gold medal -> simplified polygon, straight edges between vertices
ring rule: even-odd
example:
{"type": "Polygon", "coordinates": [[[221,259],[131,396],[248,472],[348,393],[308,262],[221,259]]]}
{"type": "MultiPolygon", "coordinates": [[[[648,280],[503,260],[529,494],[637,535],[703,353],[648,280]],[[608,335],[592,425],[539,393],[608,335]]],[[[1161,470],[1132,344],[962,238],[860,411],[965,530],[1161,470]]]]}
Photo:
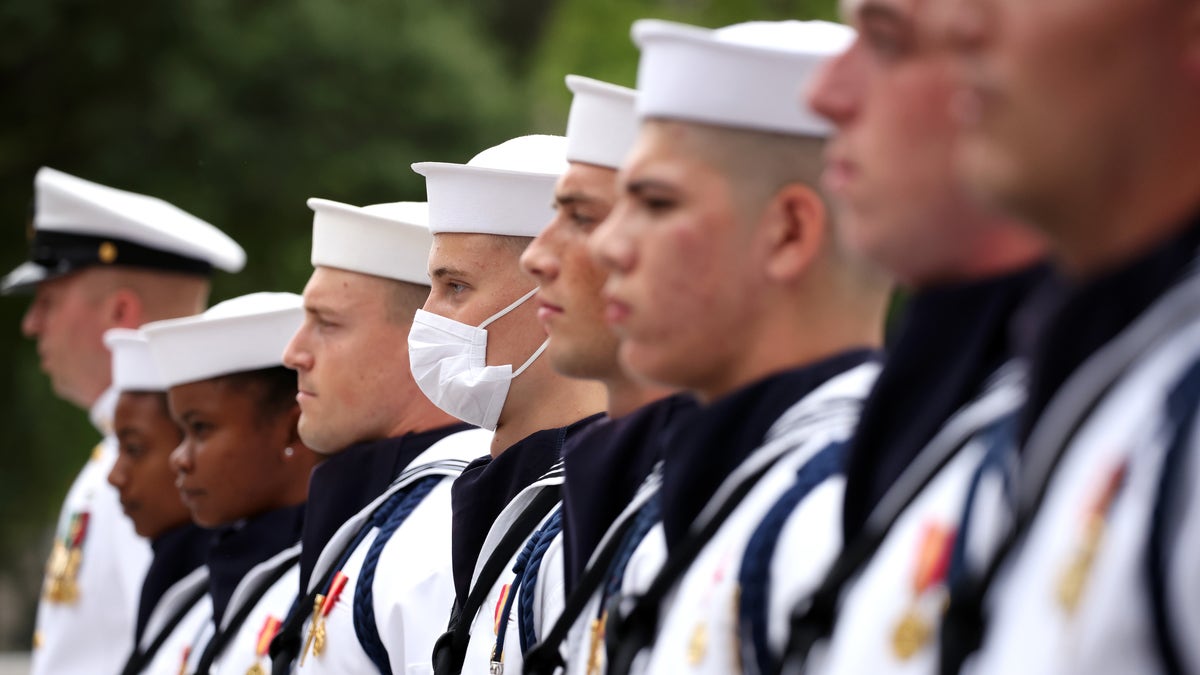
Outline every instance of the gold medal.
{"type": "Polygon", "coordinates": [[[1126,473],[1127,463],[1123,462],[1107,475],[1093,502],[1085,514],[1085,525],[1081,540],[1074,554],[1060,574],[1056,590],[1056,594],[1059,605],[1068,616],[1074,615],[1080,603],[1105,531],[1110,510],[1123,484],[1126,473]]]}
{"type": "Polygon", "coordinates": [[[925,527],[917,553],[917,558],[912,581],[912,598],[908,609],[895,625],[892,632],[892,650],[895,657],[901,661],[907,661],[927,646],[934,634],[934,624],[927,614],[936,614],[929,605],[928,599],[934,597],[926,594],[939,590],[945,594],[943,583],[949,568],[956,532],[954,528],[930,522],[925,527]]]}
{"type": "Polygon", "coordinates": [[[707,654],[708,640],[708,631],[706,623],[698,623],[693,630],[688,643],[687,654],[687,658],[690,665],[697,666],[703,661],[707,654]]]}
{"type": "Polygon", "coordinates": [[[266,671],[260,664],[256,663],[248,669],[246,675],[267,675],[266,671]]]}
{"type": "Polygon", "coordinates": [[[593,619],[590,625],[590,642],[589,655],[587,669],[587,675],[598,675],[601,666],[600,662],[601,648],[604,643],[605,629],[605,625],[607,618],[607,612],[603,611],[599,618],[593,619]]]}
{"type": "Polygon", "coordinates": [[[932,627],[928,621],[919,614],[918,608],[913,606],[902,618],[893,630],[892,641],[893,653],[902,661],[909,659],[924,647],[928,642],[932,634],[932,627]]]}
{"type": "Polygon", "coordinates": [[[324,601],[324,596],[318,593],[315,597],[311,623],[304,647],[300,660],[300,665],[303,666],[309,652],[313,645],[316,635],[316,630],[320,617],[320,613],[321,607],[324,601]]]}

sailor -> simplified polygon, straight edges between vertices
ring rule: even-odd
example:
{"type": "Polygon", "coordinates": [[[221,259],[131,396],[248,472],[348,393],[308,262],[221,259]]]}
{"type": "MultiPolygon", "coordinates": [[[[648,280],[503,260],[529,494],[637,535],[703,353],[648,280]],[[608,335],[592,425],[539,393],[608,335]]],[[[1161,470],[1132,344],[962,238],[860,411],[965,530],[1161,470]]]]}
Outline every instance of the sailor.
{"type": "Polygon", "coordinates": [[[177,487],[196,524],[217,531],[207,556],[212,617],[195,636],[176,668],[191,674],[269,672],[268,646],[296,594],[301,530],[308,479],[318,456],[302,442],[295,427],[299,416],[295,373],[281,366],[283,349],[303,320],[302,297],[289,293],[254,293],[220,303],[198,316],[151,323],[143,328],[156,366],[169,388],[167,395],[172,417],[183,432],[183,441],[171,456],[177,487]]]}
{"type": "MultiPolygon", "coordinates": [[[[798,610],[789,668],[797,670],[816,643],[825,657],[807,662],[808,672],[867,673],[930,672],[937,657],[937,638],[958,520],[967,491],[993,427],[1011,419],[1024,396],[1014,341],[1048,275],[1039,238],[1011,219],[998,216],[972,198],[955,175],[953,161],[955,129],[950,114],[953,74],[935,35],[923,30],[920,13],[929,4],[916,0],[845,3],[847,21],[859,30],[850,48],[827,63],[807,94],[810,105],[836,126],[825,174],[846,243],[894,278],[909,294],[888,352],[887,363],[869,398],[849,450],[843,517],[845,547],[813,596],[795,592],[786,573],[773,574],[764,603],[755,608],[744,602],[743,660],[759,671],[775,672],[789,631],[788,613],[798,610]],[[881,17],[908,37],[906,49],[896,52],[875,21],[881,17]]],[[[807,541],[774,518],[765,520],[757,536],[773,554],[760,556],[755,564],[780,570],[806,550],[807,541]]]]}
{"type": "Polygon", "coordinates": [[[965,661],[975,673],[1050,672],[1196,672],[1200,667],[1196,553],[1200,539],[1197,499],[1198,451],[1195,418],[1200,404],[1200,278],[1196,275],[1200,228],[1200,57],[1200,5],[1157,0],[1134,3],[1043,3],[969,0],[951,10],[951,40],[963,69],[958,111],[963,134],[959,155],[965,180],[992,203],[1025,219],[1047,236],[1065,284],[1064,295],[1032,346],[1027,407],[1016,430],[1020,461],[1008,513],[983,498],[962,523],[973,530],[1002,527],[994,549],[970,548],[973,574],[952,589],[945,634],[947,672],[965,661]]]}
{"type": "MultiPolygon", "coordinates": [[[[669,395],[672,390],[633,379],[619,364],[617,339],[604,322],[602,288],[608,275],[590,255],[587,246],[590,235],[608,215],[616,199],[616,174],[637,133],[634,90],[574,75],[568,75],[565,82],[574,95],[567,123],[567,169],[555,187],[556,216],[532,242],[521,257],[522,268],[538,282],[538,317],[550,338],[546,355],[554,369],[565,376],[596,380],[604,384],[607,394],[606,418],[592,425],[564,447],[563,540],[568,608],[576,607],[539,636],[539,649],[549,661],[543,664],[525,662],[525,672],[549,672],[562,665],[561,647],[584,605],[601,582],[606,568],[590,571],[582,588],[576,588],[599,541],[611,524],[633,501],[638,488],[661,458],[661,437],[671,422],[696,405],[690,394],[669,395]]],[[[607,567],[601,560],[594,567],[607,567]]]]}
{"type": "Polygon", "coordinates": [[[412,168],[426,177],[433,245],[427,265],[433,286],[425,307],[417,312],[409,338],[409,357],[416,382],[433,403],[459,419],[496,432],[485,456],[471,463],[452,487],[453,532],[452,553],[455,598],[447,630],[433,651],[435,673],[521,671],[522,644],[531,644],[539,627],[553,621],[561,604],[563,591],[561,545],[551,546],[558,531],[562,476],[560,454],[564,443],[596,419],[605,402],[601,384],[561,377],[540,357],[546,346],[546,334],[536,318],[536,305],[529,301],[537,289],[519,268],[519,255],[551,219],[554,184],[565,167],[563,138],[525,135],[479,153],[468,164],[418,163],[412,168]]]}
{"type": "Polygon", "coordinates": [[[182,433],[169,415],[165,384],[151,358],[147,342],[138,330],[115,328],[105,332],[104,341],[112,353],[113,390],[120,392],[113,416],[114,433],[118,441],[118,457],[107,479],[119,492],[121,505],[139,535],[149,540],[154,554],[141,589],[135,640],[121,674],[151,673],[173,675],[179,671],[180,656],[192,637],[211,617],[211,605],[207,595],[208,573],[204,560],[212,541],[212,533],[193,524],[175,486],[175,475],[168,459],[182,439],[182,433]]]}
{"type": "Polygon", "coordinates": [[[414,313],[429,294],[427,264],[431,242],[426,203],[405,202],[358,207],[322,199],[308,200],[314,212],[312,260],[315,269],[304,291],[305,320],[284,351],[284,363],[299,374],[300,435],[306,444],[328,458],[314,469],[310,482],[300,562],[299,598],[272,651],[273,672],[379,673],[408,673],[414,666],[426,665],[442,626],[428,617],[443,614],[454,598],[450,564],[450,480],[486,448],[491,433],[462,424],[430,403],[412,380],[405,344],[414,313]]]}
{"type": "Polygon", "coordinates": [[[757,22],[713,30],[657,21],[638,21],[632,35],[642,49],[638,78],[639,136],[621,171],[621,198],[589,243],[608,273],[606,317],[620,338],[619,359],[636,376],[693,391],[703,405],[676,425],[667,440],[660,488],[634,518],[658,523],[631,550],[614,558],[616,583],[597,599],[596,616],[605,617],[606,662],[586,640],[568,662],[568,671],[725,672],[738,669],[736,615],[741,557],[753,528],[782,492],[801,484],[795,516],[810,542],[805,556],[789,560],[791,576],[813,583],[840,546],[841,455],[878,368],[877,357],[889,284],[843,251],[817,184],[828,123],[796,105],[796,95],[822,61],[846,46],[853,34],[843,26],[821,22],[757,22]]]}
{"type": "Polygon", "coordinates": [[[236,243],[213,226],[159,199],[107,187],[44,167],[36,175],[30,258],[0,281],[0,293],[33,292],[33,300],[21,324],[22,333],[37,341],[41,364],[58,396],[88,411],[95,427],[105,437],[87,459],[64,500],[46,570],[33,640],[32,674],[119,672],[134,638],[140,591],[150,558],[150,549],[121,512],[116,490],[105,482],[118,453],[110,422],[116,397],[111,388],[110,356],[101,338],[109,327],[136,328],[145,322],[190,315],[204,310],[213,268],[234,272],[242,268],[246,255],[236,243]]]}

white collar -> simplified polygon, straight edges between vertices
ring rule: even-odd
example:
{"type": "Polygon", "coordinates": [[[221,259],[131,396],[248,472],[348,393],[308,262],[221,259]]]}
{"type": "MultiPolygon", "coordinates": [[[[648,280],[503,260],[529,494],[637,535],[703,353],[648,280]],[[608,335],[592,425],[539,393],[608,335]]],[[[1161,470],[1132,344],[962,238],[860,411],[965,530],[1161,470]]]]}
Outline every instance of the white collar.
{"type": "Polygon", "coordinates": [[[111,435],[113,428],[113,417],[119,394],[118,389],[109,386],[96,400],[90,409],[89,416],[94,427],[106,436],[111,435]]]}

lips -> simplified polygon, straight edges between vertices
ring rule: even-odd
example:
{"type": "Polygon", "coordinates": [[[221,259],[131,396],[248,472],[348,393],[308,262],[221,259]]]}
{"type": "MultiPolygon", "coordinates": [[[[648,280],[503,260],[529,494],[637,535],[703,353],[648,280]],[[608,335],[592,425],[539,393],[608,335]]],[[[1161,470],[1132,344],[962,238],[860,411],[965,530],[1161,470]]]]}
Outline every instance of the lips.
{"type": "Polygon", "coordinates": [[[844,194],[858,174],[858,169],[857,165],[844,157],[835,155],[828,158],[822,176],[822,182],[825,188],[835,194],[844,194]]]}
{"type": "Polygon", "coordinates": [[[620,326],[626,323],[632,312],[631,306],[625,302],[612,295],[606,294],[605,299],[604,316],[607,323],[611,326],[620,326]]]}
{"type": "Polygon", "coordinates": [[[549,323],[559,316],[563,314],[564,310],[561,306],[542,300],[539,294],[537,302],[537,317],[539,321],[548,332],[549,328],[549,323]]]}

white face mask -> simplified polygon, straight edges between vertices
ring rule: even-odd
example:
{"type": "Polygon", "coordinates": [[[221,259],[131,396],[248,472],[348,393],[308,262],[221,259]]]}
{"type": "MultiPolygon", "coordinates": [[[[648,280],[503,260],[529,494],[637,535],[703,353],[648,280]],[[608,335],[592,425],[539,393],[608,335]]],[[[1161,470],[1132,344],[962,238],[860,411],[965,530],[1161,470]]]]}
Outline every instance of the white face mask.
{"type": "Polygon", "coordinates": [[[475,327],[423,310],[417,310],[408,339],[410,367],[415,380],[422,392],[439,408],[460,420],[494,431],[512,380],[526,370],[548,346],[548,339],[515,372],[510,365],[490,366],[486,364],[487,326],[517,308],[537,292],[535,288],[512,304],[493,315],[475,327]]]}

